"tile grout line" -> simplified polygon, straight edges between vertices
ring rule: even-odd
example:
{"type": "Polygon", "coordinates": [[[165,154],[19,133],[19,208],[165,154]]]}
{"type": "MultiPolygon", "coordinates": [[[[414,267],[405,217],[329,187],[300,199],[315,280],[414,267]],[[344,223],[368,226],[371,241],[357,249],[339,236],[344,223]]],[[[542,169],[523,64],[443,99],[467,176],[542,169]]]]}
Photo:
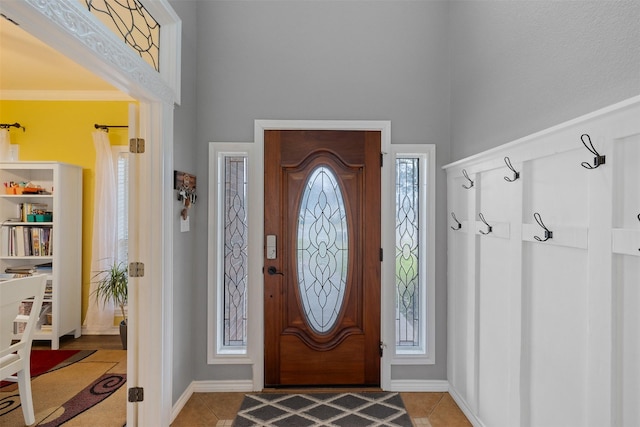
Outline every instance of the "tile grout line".
{"type": "MultiPolygon", "coordinates": [[[[220,424],[221,421],[227,421],[220,418],[213,408],[209,406],[209,405],[205,399],[201,396],[197,396],[198,393],[194,393],[194,397],[195,395],[200,401],[218,421],[216,425],[217,426],[224,426],[227,424],[220,424]]],[[[237,417],[237,412],[236,415],[237,417]]]]}
{"type": "Polygon", "coordinates": [[[446,393],[442,393],[436,404],[434,404],[431,410],[427,415],[427,419],[429,419],[436,409],[440,404],[444,398],[445,394],[446,393]]]}

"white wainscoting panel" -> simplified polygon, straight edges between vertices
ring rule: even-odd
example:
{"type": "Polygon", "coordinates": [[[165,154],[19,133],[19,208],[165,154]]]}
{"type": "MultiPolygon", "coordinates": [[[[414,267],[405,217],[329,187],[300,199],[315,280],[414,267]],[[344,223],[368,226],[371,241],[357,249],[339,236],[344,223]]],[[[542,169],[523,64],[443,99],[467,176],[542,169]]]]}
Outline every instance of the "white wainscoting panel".
{"type": "Polygon", "coordinates": [[[523,420],[529,426],[586,426],[587,348],[587,254],[585,250],[531,243],[526,243],[523,252],[523,310],[522,348],[524,359],[522,367],[524,383],[528,385],[526,399],[522,402],[523,420]]]}
{"type": "Polygon", "coordinates": [[[513,290],[513,269],[519,267],[508,262],[512,248],[510,237],[511,220],[519,215],[522,186],[517,182],[510,183],[504,180],[505,172],[501,168],[481,172],[476,194],[478,209],[493,228],[490,234],[481,234],[487,227],[481,221],[478,225],[476,262],[477,292],[477,317],[475,322],[478,340],[478,398],[480,418],[489,426],[506,427],[512,425],[507,411],[503,411],[512,391],[510,386],[508,366],[510,354],[510,297],[513,290]]]}
{"type": "Polygon", "coordinates": [[[640,97],[636,97],[446,166],[448,205],[448,373],[450,391],[474,425],[539,427],[562,426],[640,426],[640,243],[640,97]],[[589,140],[606,161],[594,168],[594,156],[582,143],[589,140]],[[509,164],[520,174],[517,178],[509,164]]]}
{"type": "Polygon", "coordinates": [[[615,380],[613,394],[615,425],[624,426],[631,426],[640,425],[640,365],[640,279],[640,257],[634,257],[622,255],[616,255],[614,259],[615,283],[614,311],[615,315],[614,322],[614,345],[615,351],[614,364],[615,380]]]}
{"type": "Polygon", "coordinates": [[[612,249],[614,253],[613,264],[613,312],[614,348],[613,363],[614,381],[612,389],[614,421],[615,425],[626,426],[640,425],[640,349],[640,134],[637,133],[626,137],[615,139],[613,143],[613,160],[614,165],[613,182],[614,191],[613,210],[612,249]]]}

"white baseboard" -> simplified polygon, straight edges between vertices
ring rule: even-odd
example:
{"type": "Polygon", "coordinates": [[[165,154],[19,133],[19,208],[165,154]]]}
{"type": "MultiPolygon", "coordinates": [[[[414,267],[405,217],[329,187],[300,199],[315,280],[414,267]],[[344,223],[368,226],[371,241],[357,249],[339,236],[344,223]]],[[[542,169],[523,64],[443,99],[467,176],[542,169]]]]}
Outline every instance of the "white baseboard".
{"type": "Polygon", "coordinates": [[[449,386],[449,393],[453,399],[460,408],[466,417],[471,423],[475,427],[486,427],[473,413],[469,407],[466,401],[460,395],[450,383],[449,386]]]}
{"type": "Polygon", "coordinates": [[[193,383],[194,387],[194,392],[203,392],[201,393],[210,392],[253,392],[253,380],[227,380],[225,381],[221,380],[217,381],[213,380],[214,381],[197,381],[193,383]]]}
{"type": "Polygon", "coordinates": [[[191,382],[173,406],[171,411],[171,415],[170,424],[172,424],[175,420],[193,394],[194,392],[194,382],[191,382]]]}
{"type": "Polygon", "coordinates": [[[404,392],[447,392],[449,389],[449,383],[445,380],[390,380],[390,387],[389,391],[404,392]]]}

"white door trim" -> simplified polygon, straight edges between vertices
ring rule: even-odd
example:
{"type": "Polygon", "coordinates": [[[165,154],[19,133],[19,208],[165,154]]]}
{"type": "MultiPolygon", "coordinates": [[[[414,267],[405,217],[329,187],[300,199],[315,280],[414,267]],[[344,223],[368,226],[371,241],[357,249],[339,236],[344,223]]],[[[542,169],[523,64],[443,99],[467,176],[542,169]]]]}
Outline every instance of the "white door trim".
{"type": "MultiPolygon", "coordinates": [[[[255,171],[260,178],[260,185],[263,189],[264,165],[264,131],[273,129],[288,130],[369,130],[381,132],[381,150],[385,154],[390,152],[391,138],[391,121],[371,121],[363,120],[359,121],[341,120],[255,120],[254,129],[254,141],[262,157],[259,161],[259,170],[255,171]]],[[[254,390],[262,390],[264,386],[264,329],[263,325],[264,309],[264,287],[262,270],[263,244],[257,246],[257,252],[252,254],[258,262],[251,263],[249,275],[254,278],[249,285],[255,295],[249,299],[249,311],[252,315],[249,320],[248,355],[254,361],[253,368],[253,378],[254,390]]],[[[264,201],[261,196],[257,209],[262,218],[258,221],[259,227],[250,232],[255,241],[263,242],[264,230],[264,201]]],[[[391,169],[386,161],[382,171],[381,192],[383,196],[382,200],[386,200],[384,196],[391,191],[389,175],[391,169]]],[[[383,357],[381,365],[381,385],[390,384],[390,369],[389,358],[383,357]]],[[[385,302],[381,300],[381,341],[388,341],[384,335],[384,325],[392,320],[388,318],[389,313],[385,306],[385,302]]],[[[385,233],[381,232],[382,244],[383,248],[394,247],[394,243],[386,240],[385,233]]],[[[387,210],[383,209],[381,223],[386,224],[393,218],[388,218],[387,210]]],[[[385,263],[381,264],[381,279],[387,276],[385,263]]]]}

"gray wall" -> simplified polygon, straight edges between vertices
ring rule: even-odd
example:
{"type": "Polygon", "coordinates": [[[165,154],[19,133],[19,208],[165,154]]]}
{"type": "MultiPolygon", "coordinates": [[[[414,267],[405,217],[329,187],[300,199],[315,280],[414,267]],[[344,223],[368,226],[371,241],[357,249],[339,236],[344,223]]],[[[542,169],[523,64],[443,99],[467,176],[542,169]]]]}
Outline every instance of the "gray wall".
{"type": "Polygon", "coordinates": [[[640,1],[482,1],[451,1],[451,18],[449,30],[452,50],[451,107],[451,160],[457,160],[544,129],[625,99],[640,94],[640,1]]]}
{"type": "MultiPolygon", "coordinates": [[[[174,258],[173,325],[173,376],[172,399],[174,404],[193,380],[194,341],[205,339],[191,333],[195,319],[192,315],[193,297],[195,278],[193,261],[197,234],[206,229],[206,206],[199,202],[190,209],[190,220],[191,232],[180,233],[178,220],[182,206],[175,200],[173,204],[174,209],[172,222],[174,243],[173,250],[174,258]]],[[[182,100],[181,105],[175,107],[174,120],[174,169],[190,173],[196,174],[196,158],[197,154],[196,133],[196,64],[195,39],[196,11],[195,2],[173,1],[171,5],[182,20],[183,29],[182,38],[182,53],[181,88],[182,100]]],[[[206,175],[197,174],[197,185],[206,184],[206,175]]],[[[202,185],[202,191],[206,191],[206,185],[202,185]]]]}
{"type": "MultiPolygon", "coordinates": [[[[208,142],[252,141],[254,119],[359,119],[391,120],[393,143],[436,143],[438,168],[442,165],[529,134],[640,93],[638,2],[449,1],[195,1],[175,0],[171,3],[183,20],[183,102],[176,110],[175,168],[197,173],[199,198],[191,217],[192,233],[175,233],[176,267],[174,301],[174,402],[191,380],[251,379],[251,368],[239,366],[211,366],[206,363],[207,319],[207,216],[208,142]]],[[[446,379],[446,196],[444,174],[438,170],[436,242],[437,364],[426,368],[394,367],[393,378],[446,379]]]]}
{"type": "MultiPolygon", "coordinates": [[[[438,168],[449,161],[449,81],[447,29],[448,6],[446,2],[424,1],[200,1],[197,8],[197,149],[200,202],[206,206],[207,149],[210,141],[230,142],[254,141],[254,119],[306,119],[391,120],[392,143],[437,143],[438,168]]],[[[194,367],[196,380],[235,379],[251,379],[251,371],[248,367],[206,365],[206,318],[206,225],[199,218],[197,250],[194,261],[196,272],[193,300],[194,367]]],[[[437,330],[436,335],[437,365],[410,372],[413,378],[446,379],[446,302],[445,203],[438,203],[438,209],[436,271],[437,330]]],[[[445,200],[445,176],[438,170],[437,199],[445,200]]]]}

